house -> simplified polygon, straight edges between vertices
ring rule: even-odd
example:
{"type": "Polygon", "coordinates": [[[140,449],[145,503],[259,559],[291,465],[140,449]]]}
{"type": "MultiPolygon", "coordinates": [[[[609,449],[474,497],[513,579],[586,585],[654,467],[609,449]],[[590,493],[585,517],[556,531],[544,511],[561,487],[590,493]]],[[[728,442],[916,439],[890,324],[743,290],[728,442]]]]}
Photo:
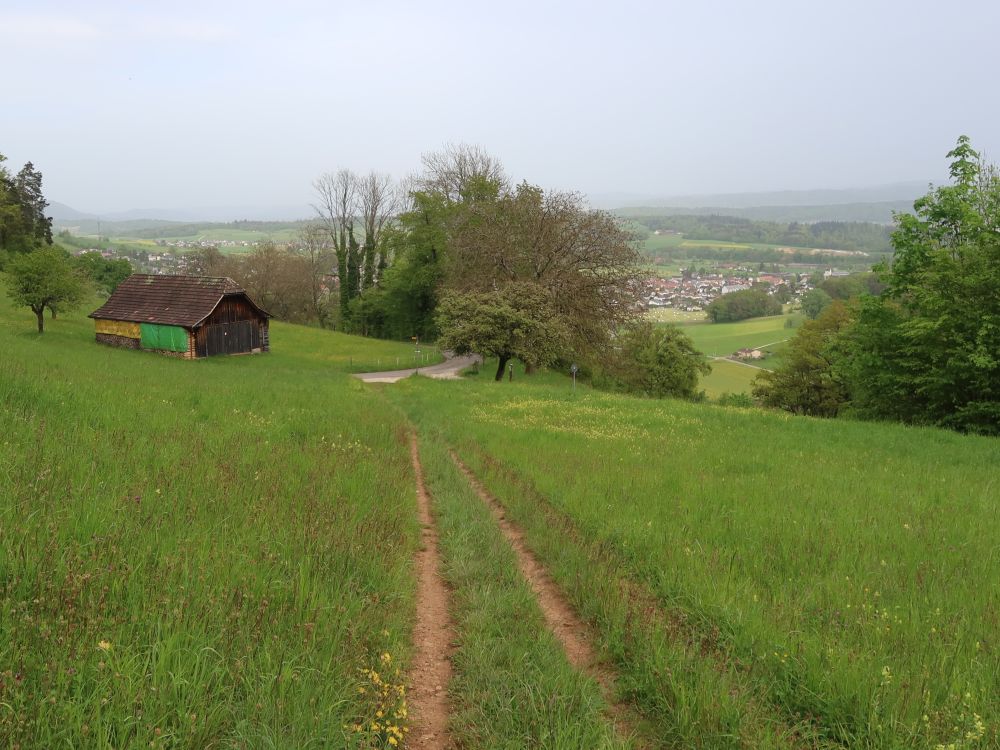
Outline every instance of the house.
{"type": "Polygon", "coordinates": [[[133,274],[124,281],[100,308],[89,315],[95,322],[95,335],[98,342],[119,347],[151,350],[191,359],[221,354],[256,353],[269,351],[269,314],[257,305],[238,284],[229,278],[170,275],[133,274]]]}

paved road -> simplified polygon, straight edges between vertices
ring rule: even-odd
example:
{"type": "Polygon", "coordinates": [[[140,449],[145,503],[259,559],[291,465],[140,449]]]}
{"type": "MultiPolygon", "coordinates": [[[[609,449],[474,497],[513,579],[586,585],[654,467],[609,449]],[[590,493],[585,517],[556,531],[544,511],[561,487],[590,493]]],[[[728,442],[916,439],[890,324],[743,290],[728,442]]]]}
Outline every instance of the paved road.
{"type": "Polygon", "coordinates": [[[358,378],[365,382],[374,383],[394,383],[415,373],[437,379],[459,379],[459,372],[483,360],[477,355],[449,357],[445,362],[423,367],[389,371],[361,373],[355,373],[354,377],[358,378]]]}

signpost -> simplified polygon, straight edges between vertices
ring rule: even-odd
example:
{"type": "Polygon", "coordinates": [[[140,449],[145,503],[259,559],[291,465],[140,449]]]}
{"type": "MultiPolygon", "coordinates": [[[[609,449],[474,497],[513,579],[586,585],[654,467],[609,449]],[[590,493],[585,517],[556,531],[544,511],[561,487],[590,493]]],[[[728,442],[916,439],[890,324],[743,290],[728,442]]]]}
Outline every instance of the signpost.
{"type": "Polygon", "coordinates": [[[573,389],[575,392],[576,382],[576,378],[578,370],[578,366],[574,362],[571,366],[570,370],[573,377],[573,389]]]}

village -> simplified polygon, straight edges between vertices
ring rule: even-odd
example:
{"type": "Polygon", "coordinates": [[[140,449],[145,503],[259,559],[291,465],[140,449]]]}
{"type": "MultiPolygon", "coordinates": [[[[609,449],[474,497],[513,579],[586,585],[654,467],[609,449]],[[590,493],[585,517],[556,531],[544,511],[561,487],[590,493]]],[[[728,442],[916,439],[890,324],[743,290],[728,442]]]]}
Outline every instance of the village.
{"type": "MultiPolygon", "coordinates": [[[[679,276],[663,277],[655,276],[647,279],[646,303],[649,309],[662,308],[671,308],[687,312],[701,312],[713,301],[724,294],[764,287],[769,295],[777,295],[782,303],[798,301],[805,292],[814,288],[815,273],[780,272],[776,271],[766,272],[734,264],[721,264],[709,272],[684,269],[679,276]]],[[[850,272],[829,268],[822,271],[822,279],[848,276],[850,272]]]]}

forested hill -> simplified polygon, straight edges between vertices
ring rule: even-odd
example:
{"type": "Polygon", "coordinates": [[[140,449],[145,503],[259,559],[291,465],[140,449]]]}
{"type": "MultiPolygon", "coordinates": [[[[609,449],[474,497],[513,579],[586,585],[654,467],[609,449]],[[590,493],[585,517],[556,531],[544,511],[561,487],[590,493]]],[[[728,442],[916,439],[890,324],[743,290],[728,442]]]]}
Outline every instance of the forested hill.
{"type": "Polygon", "coordinates": [[[679,215],[675,216],[638,216],[630,217],[635,223],[651,231],[664,231],[682,233],[687,239],[769,244],[798,247],[825,248],[843,250],[860,250],[875,254],[891,253],[890,237],[892,228],[884,225],[864,222],[820,222],[809,224],[796,222],[786,223],[759,221],[724,215],[679,215]]]}
{"type": "Polygon", "coordinates": [[[742,207],[721,203],[697,206],[635,206],[616,209],[616,214],[629,218],[648,216],[709,215],[727,215],[756,220],[780,222],[823,222],[827,221],[868,222],[883,224],[892,223],[895,213],[912,211],[913,199],[897,199],[889,201],[805,205],[762,205],[742,207]]]}

